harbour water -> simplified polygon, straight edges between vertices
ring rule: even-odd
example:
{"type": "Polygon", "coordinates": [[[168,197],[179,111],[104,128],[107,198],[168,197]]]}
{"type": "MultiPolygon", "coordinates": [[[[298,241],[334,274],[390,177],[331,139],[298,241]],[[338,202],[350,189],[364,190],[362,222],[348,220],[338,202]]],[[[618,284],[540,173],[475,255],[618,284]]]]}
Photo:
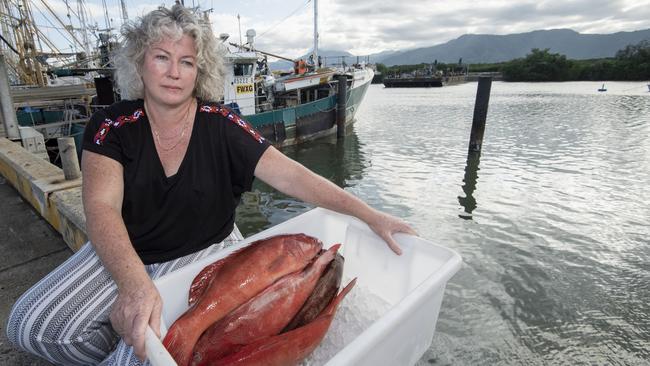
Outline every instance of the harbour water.
{"type": "MultiPolygon", "coordinates": [[[[633,365],[650,363],[650,207],[650,93],[644,83],[607,82],[607,92],[598,92],[601,83],[493,83],[482,155],[468,157],[467,150],[477,83],[426,89],[388,89],[372,84],[357,115],[357,122],[344,141],[324,140],[283,150],[286,154],[371,204],[410,222],[422,237],[459,251],[465,263],[448,284],[432,345],[420,361],[421,365],[633,365]]],[[[238,211],[238,226],[248,236],[312,208],[278,193],[258,181],[238,211]]]]}

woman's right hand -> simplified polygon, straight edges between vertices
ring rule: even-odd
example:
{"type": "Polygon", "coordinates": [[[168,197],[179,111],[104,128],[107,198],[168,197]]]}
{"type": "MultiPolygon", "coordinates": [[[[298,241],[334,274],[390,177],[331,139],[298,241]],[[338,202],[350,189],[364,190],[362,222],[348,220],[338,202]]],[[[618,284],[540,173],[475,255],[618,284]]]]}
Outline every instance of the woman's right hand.
{"type": "Polygon", "coordinates": [[[135,355],[142,361],[146,360],[145,343],[145,334],[146,330],[149,325],[158,336],[160,336],[160,323],[162,307],[162,300],[158,291],[151,279],[147,278],[139,281],[134,281],[122,286],[118,290],[118,297],[111,310],[110,319],[114,330],[122,337],[126,344],[134,347],[135,355]]]}

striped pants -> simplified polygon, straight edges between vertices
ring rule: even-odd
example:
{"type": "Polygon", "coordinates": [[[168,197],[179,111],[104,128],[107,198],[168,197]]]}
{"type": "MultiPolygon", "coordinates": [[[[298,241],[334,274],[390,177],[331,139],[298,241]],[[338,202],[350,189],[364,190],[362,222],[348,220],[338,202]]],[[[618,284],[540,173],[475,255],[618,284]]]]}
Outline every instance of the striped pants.
{"type": "MultiPolygon", "coordinates": [[[[66,365],[139,365],[143,364],[135,357],[132,347],[126,345],[112,328],[109,318],[111,307],[117,296],[117,288],[109,273],[103,266],[92,245],[86,243],[81,249],[21,296],[12,309],[7,325],[7,337],[13,344],[26,351],[46,359],[52,363],[66,365]]],[[[146,265],[146,269],[153,280],[207,256],[242,239],[241,233],[236,229],[221,243],[213,245],[201,251],[167,262],[146,265]]]]}

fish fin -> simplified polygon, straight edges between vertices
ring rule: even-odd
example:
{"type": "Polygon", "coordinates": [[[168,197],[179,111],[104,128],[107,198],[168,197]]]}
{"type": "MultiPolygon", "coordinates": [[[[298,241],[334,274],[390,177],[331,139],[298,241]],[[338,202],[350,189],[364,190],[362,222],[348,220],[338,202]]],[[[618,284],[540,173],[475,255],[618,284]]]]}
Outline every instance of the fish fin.
{"type": "Polygon", "coordinates": [[[343,299],[351,290],[356,284],[357,278],[352,279],[346,286],[330,303],[321,313],[316,319],[317,319],[323,316],[333,315],[336,311],[340,303],[343,299]]]}
{"type": "Polygon", "coordinates": [[[336,252],[338,252],[338,251],[342,245],[341,243],[338,243],[333,245],[327,250],[332,250],[336,252]]]}
{"type": "Polygon", "coordinates": [[[313,261],[314,262],[321,260],[325,260],[327,265],[328,264],[336,257],[341,246],[341,244],[335,244],[325,251],[316,256],[313,261]]]}
{"type": "Polygon", "coordinates": [[[205,267],[193,280],[189,290],[188,301],[188,305],[192,306],[192,305],[198,301],[209,286],[216,274],[223,265],[225,261],[225,258],[213,263],[205,267]]]}

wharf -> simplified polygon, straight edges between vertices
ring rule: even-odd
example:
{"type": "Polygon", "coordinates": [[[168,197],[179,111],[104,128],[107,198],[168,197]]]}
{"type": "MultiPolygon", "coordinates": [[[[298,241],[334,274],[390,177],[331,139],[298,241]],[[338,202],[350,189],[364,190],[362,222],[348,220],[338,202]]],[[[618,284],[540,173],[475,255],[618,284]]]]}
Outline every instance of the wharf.
{"type": "Polygon", "coordinates": [[[61,169],[39,157],[28,152],[17,142],[13,142],[5,138],[4,130],[0,123],[0,213],[0,247],[2,254],[0,261],[0,365],[51,365],[50,363],[13,347],[6,338],[6,323],[13,304],[24,292],[68,258],[85,240],[85,220],[82,210],[80,192],[80,181],[65,181],[61,169]]]}
{"type": "Polygon", "coordinates": [[[501,72],[469,72],[466,77],[466,81],[470,82],[474,82],[478,81],[479,77],[491,77],[493,81],[501,81],[503,80],[503,76],[501,72]]]}
{"type": "Polygon", "coordinates": [[[0,231],[2,255],[0,261],[0,365],[33,365],[38,366],[51,365],[50,363],[13,347],[6,338],[6,322],[14,302],[28,289],[39,280],[69,257],[73,252],[66,244],[59,233],[30,205],[19,194],[8,182],[4,177],[0,176],[0,231]]]}

